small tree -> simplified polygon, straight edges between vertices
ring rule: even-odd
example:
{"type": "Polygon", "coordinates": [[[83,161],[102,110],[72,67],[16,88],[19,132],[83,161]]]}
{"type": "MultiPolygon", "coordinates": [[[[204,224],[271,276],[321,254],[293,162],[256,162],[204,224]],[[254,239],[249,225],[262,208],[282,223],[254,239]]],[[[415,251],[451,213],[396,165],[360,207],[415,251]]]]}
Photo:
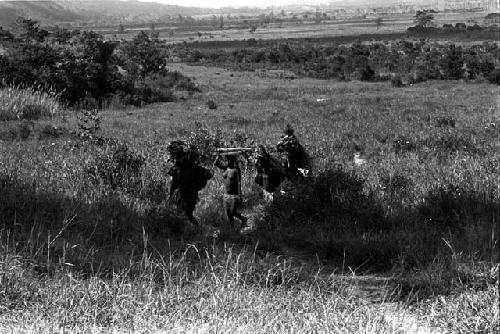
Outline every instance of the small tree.
{"type": "Polygon", "coordinates": [[[148,35],[145,31],[141,31],[133,40],[124,44],[122,49],[123,53],[123,59],[125,60],[127,69],[131,74],[136,75],[143,78],[149,74],[166,72],[166,68],[167,64],[165,51],[161,44],[157,34],[148,35]]]}
{"type": "Polygon", "coordinates": [[[322,19],[322,16],[320,12],[318,11],[316,11],[315,14],[315,23],[317,24],[321,23],[322,19]]]}
{"type": "Polygon", "coordinates": [[[415,15],[414,18],[414,23],[419,27],[427,27],[432,26],[434,18],[434,15],[435,11],[433,10],[418,10],[415,15]]]}
{"type": "Polygon", "coordinates": [[[48,31],[44,30],[45,29],[40,29],[38,22],[34,20],[22,17],[18,17],[16,20],[16,25],[17,29],[20,33],[19,36],[27,42],[42,42],[48,35],[48,31]]]}
{"type": "Polygon", "coordinates": [[[380,30],[380,28],[383,24],[383,19],[380,17],[379,17],[375,20],[375,24],[378,30],[379,28],[380,30]]]}

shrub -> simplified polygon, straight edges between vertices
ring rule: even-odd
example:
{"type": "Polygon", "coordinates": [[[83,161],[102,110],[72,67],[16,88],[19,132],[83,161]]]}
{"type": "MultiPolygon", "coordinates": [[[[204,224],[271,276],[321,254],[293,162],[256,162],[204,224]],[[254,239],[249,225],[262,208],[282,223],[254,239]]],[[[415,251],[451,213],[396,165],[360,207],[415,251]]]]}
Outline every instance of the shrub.
{"type": "Polygon", "coordinates": [[[193,92],[198,92],[201,90],[194,84],[193,80],[176,71],[172,71],[164,74],[153,74],[146,76],[143,81],[145,86],[147,86],[155,90],[162,90],[166,91],[174,89],[183,90],[193,92]]]}
{"type": "Polygon", "coordinates": [[[161,102],[172,102],[176,100],[176,98],[172,91],[168,89],[158,89],[146,84],[141,86],[134,89],[134,94],[128,94],[121,96],[122,103],[136,106],[140,106],[145,104],[161,102]]]}
{"type": "Polygon", "coordinates": [[[399,75],[396,75],[391,77],[391,85],[394,87],[399,87],[397,88],[404,87],[403,81],[399,75]]]}
{"type": "Polygon", "coordinates": [[[93,161],[89,162],[85,168],[86,174],[93,183],[100,184],[104,184],[114,189],[120,188],[126,190],[135,190],[140,181],[140,177],[142,173],[142,169],[145,164],[144,158],[130,150],[125,144],[118,144],[116,145],[106,145],[102,151],[95,157],[93,161]]]}
{"type": "Polygon", "coordinates": [[[19,135],[20,139],[25,140],[29,138],[33,132],[34,128],[34,126],[31,122],[23,121],[23,122],[19,124],[19,135]]]}
{"type": "Polygon", "coordinates": [[[500,68],[495,68],[494,70],[490,72],[487,76],[488,81],[491,83],[495,84],[500,85],[500,68]]]}
{"type": "Polygon", "coordinates": [[[42,129],[39,134],[39,139],[43,140],[44,139],[56,139],[68,133],[67,129],[63,127],[58,127],[51,124],[46,124],[42,129]]]}
{"type": "Polygon", "coordinates": [[[90,140],[95,137],[98,131],[100,130],[101,116],[98,109],[93,109],[87,110],[83,109],[77,114],[78,120],[78,135],[81,139],[86,140],[90,140]]]}
{"type": "Polygon", "coordinates": [[[376,204],[371,196],[363,192],[364,180],[353,173],[346,172],[339,166],[323,172],[316,176],[301,183],[295,184],[288,183],[284,185],[285,195],[278,196],[269,211],[270,216],[278,214],[285,219],[279,219],[282,225],[277,227],[285,230],[289,227],[300,228],[305,228],[307,224],[318,224],[317,228],[323,228],[330,231],[334,230],[343,231],[349,225],[349,231],[377,231],[384,228],[382,209],[376,204]]]}
{"type": "Polygon", "coordinates": [[[461,187],[449,184],[449,185],[439,187],[434,189],[428,193],[423,204],[418,207],[418,212],[422,220],[433,227],[443,231],[449,231],[461,233],[465,231],[467,224],[476,224],[482,221],[490,222],[493,217],[498,217],[498,204],[486,199],[490,197],[485,194],[479,194],[461,187]]]}
{"type": "Polygon", "coordinates": [[[209,164],[213,162],[213,154],[215,153],[215,149],[221,147],[223,143],[222,140],[222,133],[218,130],[214,135],[205,127],[201,124],[197,122],[197,129],[189,134],[186,140],[191,150],[195,151],[198,156],[200,160],[203,164],[209,164]]]}
{"type": "Polygon", "coordinates": [[[122,43],[120,49],[122,56],[122,61],[125,65],[126,70],[133,76],[144,78],[148,75],[157,73],[158,74],[165,74],[167,71],[167,57],[165,49],[162,47],[162,43],[155,33],[148,34],[142,30],[139,34],[134,37],[131,41],[122,43]]]}
{"type": "Polygon", "coordinates": [[[212,100],[208,100],[207,102],[207,106],[210,110],[214,110],[217,109],[217,104],[212,100]]]}
{"type": "MultiPolygon", "coordinates": [[[[127,104],[141,105],[146,103],[174,101],[174,97],[170,90],[175,88],[191,91],[199,90],[191,80],[176,72],[169,75],[166,66],[167,57],[164,47],[156,34],[139,33],[131,42],[108,41],[96,32],[70,32],[59,29],[54,36],[58,43],[43,43],[37,38],[27,36],[15,42],[15,46],[6,56],[0,56],[0,76],[3,80],[3,84],[16,85],[38,85],[40,89],[51,93],[51,88],[59,93],[57,98],[71,105],[80,105],[82,100],[93,101],[91,108],[102,108],[106,102],[118,96],[127,104]],[[157,81],[166,81],[169,89],[156,89],[165,84],[157,81]],[[147,80],[150,75],[159,75],[153,80],[147,80]]],[[[36,22],[29,20],[23,20],[25,26],[32,30],[37,28],[36,22]]],[[[35,109],[26,110],[33,116],[35,109]]]]}
{"type": "Polygon", "coordinates": [[[455,47],[454,45],[450,45],[445,55],[441,60],[441,68],[444,74],[445,79],[454,80],[462,78],[464,74],[464,68],[463,70],[464,63],[463,52],[460,47],[455,47]]]}
{"type": "Polygon", "coordinates": [[[375,77],[375,71],[368,65],[367,65],[360,70],[360,79],[363,81],[374,81],[375,77]]]}

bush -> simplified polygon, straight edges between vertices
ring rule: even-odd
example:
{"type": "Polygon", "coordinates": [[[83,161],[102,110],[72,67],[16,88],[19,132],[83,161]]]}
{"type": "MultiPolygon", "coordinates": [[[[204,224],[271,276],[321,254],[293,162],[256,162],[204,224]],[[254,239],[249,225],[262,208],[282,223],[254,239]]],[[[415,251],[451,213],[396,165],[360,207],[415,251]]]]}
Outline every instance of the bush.
{"type": "Polygon", "coordinates": [[[289,184],[284,185],[285,194],[276,198],[269,211],[270,217],[277,214],[282,218],[278,227],[283,229],[296,228],[307,230],[306,224],[318,224],[316,228],[323,228],[329,231],[348,231],[356,233],[363,231],[377,231],[385,229],[382,210],[370,195],[365,194],[363,190],[364,180],[353,173],[346,172],[340,166],[323,172],[316,176],[301,183],[289,184]]]}
{"type": "Polygon", "coordinates": [[[113,189],[121,188],[122,189],[132,191],[137,189],[137,185],[140,184],[140,177],[142,173],[142,169],[145,164],[144,158],[130,150],[125,144],[114,144],[110,145],[106,145],[102,151],[95,157],[93,161],[89,162],[85,168],[86,174],[93,183],[98,184],[103,184],[109,186],[113,189]]]}
{"type": "Polygon", "coordinates": [[[167,73],[167,56],[165,48],[162,47],[162,42],[155,33],[149,34],[141,30],[131,41],[125,42],[120,46],[121,60],[129,74],[135,78],[144,78],[149,75],[154,74],[163,74],[167,73]]]}
{"type": "Polygon", "coordinates": [[[449,184],[451,185],[444,186],[434,189],[428,193],[425,199],[425,203],[418,207],[418,212],[422,221],[441,231],[451,231],[463,234],[468,224],[476,224],[482,222],[490,222],[493,217],[498,217],[498,204],[486,198],[490,197],[485,194],[479,194],[461,187],[449,184]]]}
{"type": "Polygon", "coordinates": [[[63,127],[58,127],[51,124],[46,124],[42,129],[39,134],[39,139],[43,140],[44,139],[56,139],[68,133],[67,129],[63,127]]]}
{"type": "Polygon", "coordinates": [[[454,45],[450,45],[445,55],[441,60],[441,68],[444,74],[444,78],[448,80],[454,80],[461,79],[464,75],[464,63],[463,52],[461,48],[454,45]]]}
{"type": "Polygon", "coordinates": [[[394,87],[401,88],[399,87],[404,87],[403,81],[402,80],[400,76],[396,75],[391,77],[391,85],[394,87]]]}
{"type": "Polygon", "coordinates": [[[29,138],[33,132],[34,128],[34,125],[30,122],[23,121],[23,122],[19,124],[19,135],[20,139],[25,140],[29,138]]]}
{"type": "Polygon", "coordinates": [[[500,85],[500,68],[496,68],[487,75],[487,78],[490,83],[494,83],[495,84],[500,85]]]}
{"type": "MultiPolygon", "coordinates": [[[[194,91],[199,90],[190,79],[177,72],[169,73],[166,67],[167,56],[164,47],[157,35],[141,32],[130,42],[107,41],[100,35],[94,32],[70,32],[58,28],[54,36],[59,39],[58,43],[44,43],[37,38],[27,37],[15,41],[15,46],[7,56],[0,56],[0,75],[3,85],[37,85],[37,90],[50,93],[55,90],[60,93],[55,97],[73,106],[81,105],[83,100],[92,101],[92,108],[101,108],[109,101],[119,96],[123,103],[137,105],[155,102],[167,102],[175,100],[171,89],[194,91]]],[[[28,117],[36,117],[41,112],[32,107],[27,110],[28,117]]],[[[25,24],[37,26],[35,21],[26,20],[25,24]]]]}
{"type": "Polygon", "coordinates": [[[207,106],[210,110],[214,110],[217,109],[217,104],[212,100],[208,100],[207,102],[207,106]]]}

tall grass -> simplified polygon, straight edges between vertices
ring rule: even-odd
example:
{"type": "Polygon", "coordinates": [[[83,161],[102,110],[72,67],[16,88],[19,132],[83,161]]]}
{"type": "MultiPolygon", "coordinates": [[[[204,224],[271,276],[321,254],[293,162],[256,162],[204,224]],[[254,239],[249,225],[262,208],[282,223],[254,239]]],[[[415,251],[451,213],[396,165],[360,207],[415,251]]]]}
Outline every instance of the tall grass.
{"type": "Polygon", "coordinates": [[[29,87],[25,88],[13,86],[9,87],[0,88],[0,120],[38,119],[44,117],[49,117],[58,113],[63,109],[59,101],[58,103],[58,93],[51,91],[43,91],[36,87],[29,87]]]}
{"type": "MultiPolygon", "coordinates": [[[[429,318],[424,322],[446,327],[443,319],[462,308],[466,319],[454,328],[473,328],[489,334],[495,332],[497,309],[493,308],[495,276],[484,277],[485,270],[476,270],[475,264],[491,269],[498,261],[498,154],[498,132],[493,86],[458,83],[428,83],[394,90],[387,84],[334,83],[304,79],[279,84],[247,74],[241,77],[219,76],[215,84],[209,69],[199,74],[216,87],[205,96],[135,111],[111,110],[102,113],[102,123],[94,142],[68,137],[49,141],[0,141],[0,233],[1,241],[0,278],[6,300],[0,320],[16,333],[22,328],[36,332],[102,330],[121,328],[148,331],[196,332],[397,332],[405,317],[396,325],[386,319],[384,309],[365,293],[356,298],[357,282],[345,279],[362,269],[397,275],[398,292],[392,297],[411,300],[429,318]],[[168,141],[193,134],[200,144],[214,144],[211,138],[245,145],[255,142],[273,145],[287,122],[292,122],[301,140],[315,159],[314,179],[278,197],[272,206],[262,205],[259,188],[255,186],[253,164],[242,161],[245,212],[259,227],[252,236],[223,235],[217,239],[182,228],[185,221],[165,204],[169,183],[165,172],[168,141]],[[109,182],[104,171],[119,172],[139,155],[144,163],[125,178],[109,182]],[[367,164],[358,167],[352,163],[353,146],[357,144],[372,154],[367,164]],[[448,307],[437,313],[436,295],[443,295],[448,307]],[[209,98],[218,101],[217,111],[208,109],[205,104],[209,98]],[[455,291],[467,293],[472,298],[455,298],[455,291]],[[126,144],[121,154],[115,155],[117,143],[126,144]],[[326,103],[315,100],[319,96],[333,97],[326,103]],[[117,139],[99,141],[99,135],[117,139]],[[428,296],[430,305],[419,304],[428,296]],[[440,122],[446,116],[455,122],[440,122]]],[[[217,173],[201,193],[195,214],[203,225],[223,226],[225,219],[222,207],[223,185],[221,175],[217,173]]],[[[76,125],[77,120],[71,118],[66,125],[76,125]]]]}
{"type": "Polygon", "coordinates": [[[387,321],[378,304],[367,304],[355,292],[355,285],[349,278],[341,277],[309,268],[300,268],[287,259],[267,254],[260,254],[251,249],[239,249],[231,246],[219,247],[192,245],[171,253],[160,256],[143,252],[142,257],[128,259],[128,265],[105,280],[97,273],[89,279],[73,274],[69,265],[63,263],[49,281],[38,280],[20,258],[1,254],[0,267],[3,286],[5,290],[3,306],[7,312],[0,318],[3,328],[16,332],[27,331],[46,333],[57,331],[79,332],[91,329],[96,331],[117,330],[144,332],[167,332],[276,333],[396,333],[405,326],[403,319],[393,322],[387,321]],[[13,321],[11,315],[16,313],[20,316],[13,321]]]}

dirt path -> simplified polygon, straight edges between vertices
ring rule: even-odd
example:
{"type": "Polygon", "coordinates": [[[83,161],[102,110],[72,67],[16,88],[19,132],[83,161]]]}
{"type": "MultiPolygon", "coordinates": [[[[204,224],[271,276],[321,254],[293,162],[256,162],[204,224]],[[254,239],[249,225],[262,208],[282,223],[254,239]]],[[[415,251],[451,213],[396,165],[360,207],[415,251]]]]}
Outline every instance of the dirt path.
{"type": "MultiPolygon", "coordinates": [[[[435,334],[448,333],[445,329],[432,327],[427,320],[411,311],[406,302],[401,297],[396,277],[380,275],[357,275],[347,269],[343,272],[333,266],[325,266],[319,275],[326,279],[330,278],[342,285],[350,287],[350,296],[364,301],[369,305],[394,329],[395,333],[422,334],[435,334]]],[[[301,254],[295,250],[289,249],[284,251],[286,257],[294,262],[299,263],[305,267],[311,266],[311,260],[309,255],[301,254]]]]}

